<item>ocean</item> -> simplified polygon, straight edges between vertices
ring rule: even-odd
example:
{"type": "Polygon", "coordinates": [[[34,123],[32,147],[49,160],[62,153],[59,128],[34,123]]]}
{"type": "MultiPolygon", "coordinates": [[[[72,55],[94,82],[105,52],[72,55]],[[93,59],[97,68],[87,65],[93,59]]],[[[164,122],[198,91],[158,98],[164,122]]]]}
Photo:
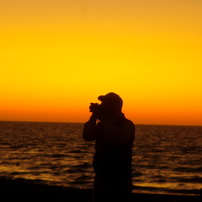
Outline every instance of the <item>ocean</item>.
{"type": "MultiPolygon", "coordinates": [[[[21,178],[34,180],[48,184],[67,186],[73,186],[86,189],[92,188],[94,174],[92,166],[92,160],[94,152],[94,142],[87,142],[82,139],[82,134],[83,124],[79,123],[55,123],[21,122],[0,122],[0,176],[15,178],[21,178]]],[[[133,151],[133,192],[176,194],[197,194],[202,187],[202,127],[192,126],[169,126],[147,125],[136,125],[136,134],[133,151]]]]}

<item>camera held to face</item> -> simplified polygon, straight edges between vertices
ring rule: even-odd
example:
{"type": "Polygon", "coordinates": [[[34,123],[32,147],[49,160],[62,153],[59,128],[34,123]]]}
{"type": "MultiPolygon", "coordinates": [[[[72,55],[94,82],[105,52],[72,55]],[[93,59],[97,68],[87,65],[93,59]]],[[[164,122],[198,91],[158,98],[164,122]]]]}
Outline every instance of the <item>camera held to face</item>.
{"type": "Polygon", "coordinates": [[[90,108],[89,106],[90,112],[99,112],[101,109],[101,105],[100,105],[97,103],[91,103],[90,108]]]}

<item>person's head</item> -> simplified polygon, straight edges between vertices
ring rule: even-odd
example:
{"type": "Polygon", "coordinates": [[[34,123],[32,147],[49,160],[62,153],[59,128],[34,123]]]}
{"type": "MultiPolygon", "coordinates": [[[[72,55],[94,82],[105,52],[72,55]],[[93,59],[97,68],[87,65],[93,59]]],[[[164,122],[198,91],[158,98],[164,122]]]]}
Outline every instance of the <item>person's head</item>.
{"type": "Polygon", "coordinates": [[[113,115],[114,115],[118,114],[122,112],[123,101],[121,97],[115,93],[111,92],[109,93],[108,94],[99,96],[98,99],[99,100],[102,102],[101,105],[104,106],[107,111],[108,112],[113,115]]]}

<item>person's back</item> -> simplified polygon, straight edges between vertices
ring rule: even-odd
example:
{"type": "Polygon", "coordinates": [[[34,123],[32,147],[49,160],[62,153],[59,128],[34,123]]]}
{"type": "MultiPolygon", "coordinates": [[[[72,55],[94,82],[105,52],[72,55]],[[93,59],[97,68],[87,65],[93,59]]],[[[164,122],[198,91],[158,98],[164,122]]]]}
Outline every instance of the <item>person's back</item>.
{"type": "Polygon", "coordinates": [[[124,114],[121,112],[122,102],[121,98],[117,95],[113,93],[110,93],[105,96],[99,97],[102,102],[99,112],[97,111],[93,113],[89,121],[85,124],[83,132],[83,138],[86,140],[96,140],[95,151],[96,149],[93,162],[94,170],[96,174],[94,182],[94,202],[103,201],[118,201],[125,202],[129,201],[132,190],[132,150],[133,142],[134,138],[135,128],[134,124],[129,120],[125,118],[124,114]],[[97,120],[100,122],[97,125],[97,120]]]}
{"type": "Polygon", "coordinates": [[[123,174],[127,174],[131,172],[132,154],[132,148],[134,136],[132,135],[134,134],[133,123],[125,118],[123,114],[119,117],[119,118],[114,124],[118,131],[120,131],[124,137],[120,138],[120,141],[110,142],[107,138],[104,130],[104,126],[100,123],[99,125],[98,123],[98,128],[96,136],[96,143],[95,148],[96,152],[94,156],[94,163],[93,161],[94,168],[96,173],[103,173],[107,174],[116,173],[123,174]],[[127,130],[131,130],[127,132],[126,133],[127,130]]]}

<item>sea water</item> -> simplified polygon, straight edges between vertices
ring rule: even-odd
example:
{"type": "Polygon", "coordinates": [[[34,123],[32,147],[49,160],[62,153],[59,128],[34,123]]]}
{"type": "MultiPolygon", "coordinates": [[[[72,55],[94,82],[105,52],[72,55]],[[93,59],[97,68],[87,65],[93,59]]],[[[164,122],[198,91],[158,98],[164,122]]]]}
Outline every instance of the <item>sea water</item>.
{"type": "MultiPolygon", "coordinates": [[[[82,134],[83,124],[79,123],[48,123],[26,122],[0,122],[0,176],[5,176],[15,178],[22,178],[35,180],[50,184],[68,186],[76,186],[82,188],[92,188],[94,174],[92,166],[92,160],[94,152],[94,141],[88,143],[82,139],[82,134]]],[[[144,192],[196,194],[202,187],[202,127],[181,126],[136,125],[136,133],[133,151],[133,192],[144,192]]]]}

